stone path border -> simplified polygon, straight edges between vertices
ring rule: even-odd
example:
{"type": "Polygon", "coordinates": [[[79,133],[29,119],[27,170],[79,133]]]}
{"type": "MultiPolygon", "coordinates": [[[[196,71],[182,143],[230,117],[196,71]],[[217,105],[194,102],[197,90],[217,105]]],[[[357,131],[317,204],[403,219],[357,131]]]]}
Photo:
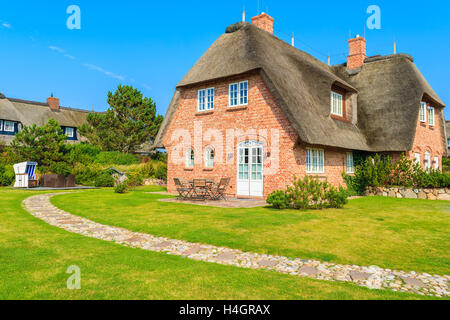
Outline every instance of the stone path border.
{"type": "Polygon", "coordinates": [[[287,257],[244,252],[239,250],[159,237],[148,234],[133,232],[122,228],[104,225],[71,214],[59,209],[51,204],[50,198],[58,194],[42,194],[27,198],[23,202],[23,207],[34,216],[52,225],[73,233],[116,243],[126,246],[157,252],[181,256],[195,260],[215,263],[245,268],[270,270],[295,276],[308,277],[323,280],[348,282],[373,289],[389,289],[395,291],[442,297],[450,296],[450,290],[449,286],[450,276],[431,275],[426,273],[407,272],[385,269],[375,266],[368,267],[353,265],[345,265],[302,259],[292,259],[287,257]]]}

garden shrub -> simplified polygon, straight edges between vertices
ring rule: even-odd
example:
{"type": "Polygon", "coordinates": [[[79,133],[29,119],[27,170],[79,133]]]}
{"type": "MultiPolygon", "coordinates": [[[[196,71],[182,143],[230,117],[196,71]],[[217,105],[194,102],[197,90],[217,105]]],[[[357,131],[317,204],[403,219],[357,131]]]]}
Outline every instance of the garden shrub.
{"type": "Polygon", "coordinates": [[[409,160],[403,155],[400,160],[393,162],[390,156],[384,157],[377,154],[375,157],[368,157],[360,166],[356,167],[354,176],[349,176],[345,175],[345,180],[349,189],[354,191],[361,195],[363,195],[367,187],[395,187],[418,188],[444,188],[450,186],[450,174],[443,173],[438,170],[429,170],[428,172],[422,169],[419,164],[415,163],[413,160],[409,160]]]}
{"type": "Polygon", "coordinates": [[[118,185],[114,188],[114,192],[117,193],[121,194],[126,193],[127,189],[128,191],[129,186],[127,181],[124,182],[119,184],[116,184],[118,185]]]}
{"type": "Polygon", "coordinates": [[[95,162],[100,164],[109,165],[126,165],[139,164],[139,157],[133,154],[129,154],[116,151],[109,151],[107,152],[100,152],[95,158],[95,162]]]}
{"type": "Polygon", "coordinates": [[[95,187],[114,187],[115,182],[113,177],[112,176],[109,172],[105,171],[96,178],[95,183],[95,187]]]}
{"type": "Polygon", "coordinates": [[[279,209],[285,209],[289,207],[290,207],[290,200],[285,191],[284,191],[279,190],[274,192],[269,195],[266,201],[267,203],[272,205],[274,208],[279,209]]]}
{"type": "Polygon", "coordinates": [[[133,188],[139,186],[141,186],[143,183],[143,178],[141,172],[137,171],[131,171],[127,173],[128,181],[127,179],[127,183],[128,187],[133,188]]]}
{"type": "Polygon", "coordinates": [[[331,185],[326,181],[322,182],[317,179],[306,176],[302,179],[298,179],[294,177],[293,185],[287,187],[286,191],[279,190],[272,193],[268,196],[267,201],[270,204],[275,208],[280,209],[286,208],[301,209],[304,209],[342,208],[347,202],[348,193],[344,188],[340,187],[338,189],[331,185]]]}
{"type": "Polygon", "coordinates": [[[0,186],[9,186],[14,182],[15,176],[13,166],[0,163],[0,186]]]}
{"type": "Polygon", "coordinates": [[[155,178],[162,180],[167,181],[167,165],[164,163],[163,162],[159,162],[157,165],[155,172],[155,178]]]}

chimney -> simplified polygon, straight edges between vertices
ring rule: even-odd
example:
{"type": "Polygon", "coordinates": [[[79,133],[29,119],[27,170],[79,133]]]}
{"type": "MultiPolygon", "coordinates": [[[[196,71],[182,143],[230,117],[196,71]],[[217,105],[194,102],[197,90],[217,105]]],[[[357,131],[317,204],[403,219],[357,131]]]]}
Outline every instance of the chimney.
{"type": "Polygon", "coordinates": [[[57,98],[53,97],[53,93],[52,92],[51,97],[47,98],[47,103],[52,110],[59,110],[60,106],[59,98],[57,98]]]}
{"type": "Polygon", "coordinates": [[[360,68],[364,65],[364,61],[366,58],[366,40],[358,35],[357,37],[348,41],[349,43],[349,54],[347,58],[347,69],[353,70],[356,69],[360,68]]]}
{"type": "Polygon", "coordinates": [[[272,34],[273,34],[273,30],[274,18],[270,17],[270,16],[263,12],[263,13],[259,15],[252,18],[252,24],[259,28],[272,34]]]}

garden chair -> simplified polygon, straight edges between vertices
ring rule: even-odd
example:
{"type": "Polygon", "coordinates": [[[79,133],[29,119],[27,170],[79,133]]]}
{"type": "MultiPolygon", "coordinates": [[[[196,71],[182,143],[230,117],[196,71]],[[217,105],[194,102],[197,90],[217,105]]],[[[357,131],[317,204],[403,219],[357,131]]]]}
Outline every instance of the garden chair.
{"type": "Polygon", "coordinates": [[[180,179],[176,178],[174,178],[174,181],[177,191],[179,194],[178,198],[185,199],[191,198],[193,189],[191,186],[181,182],[180,179]]]}
{"type": "Polygon", "coordinates": [[[210,193],[208,187],[207,180],[205,179],[194,179],[193,182],[193,191],[194,197],[200,200],[206,200],[206,198],[210,196],[210,193]]]}
{"type": "Polygon", "coordinates": [[[226,191],[230,181],[230,178],[221,178],[219,182],[216,186],[213,186],[211,190],[212,194],[212,198],[215,200],[220,200],[222,199],[226,201],[227,200],[225,194],[226,191]]]}

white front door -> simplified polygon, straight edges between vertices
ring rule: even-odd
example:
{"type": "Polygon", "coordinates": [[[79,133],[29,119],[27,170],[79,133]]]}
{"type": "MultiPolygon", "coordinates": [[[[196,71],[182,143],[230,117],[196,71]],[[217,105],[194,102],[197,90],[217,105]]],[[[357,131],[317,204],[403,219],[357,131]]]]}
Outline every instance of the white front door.
{"type": "Polygon", "coordinates": [[[254,197],[263,197],[263,143],[256,141],[246,141],[238,145],[237,191],[237,196],[254,197]]]}

